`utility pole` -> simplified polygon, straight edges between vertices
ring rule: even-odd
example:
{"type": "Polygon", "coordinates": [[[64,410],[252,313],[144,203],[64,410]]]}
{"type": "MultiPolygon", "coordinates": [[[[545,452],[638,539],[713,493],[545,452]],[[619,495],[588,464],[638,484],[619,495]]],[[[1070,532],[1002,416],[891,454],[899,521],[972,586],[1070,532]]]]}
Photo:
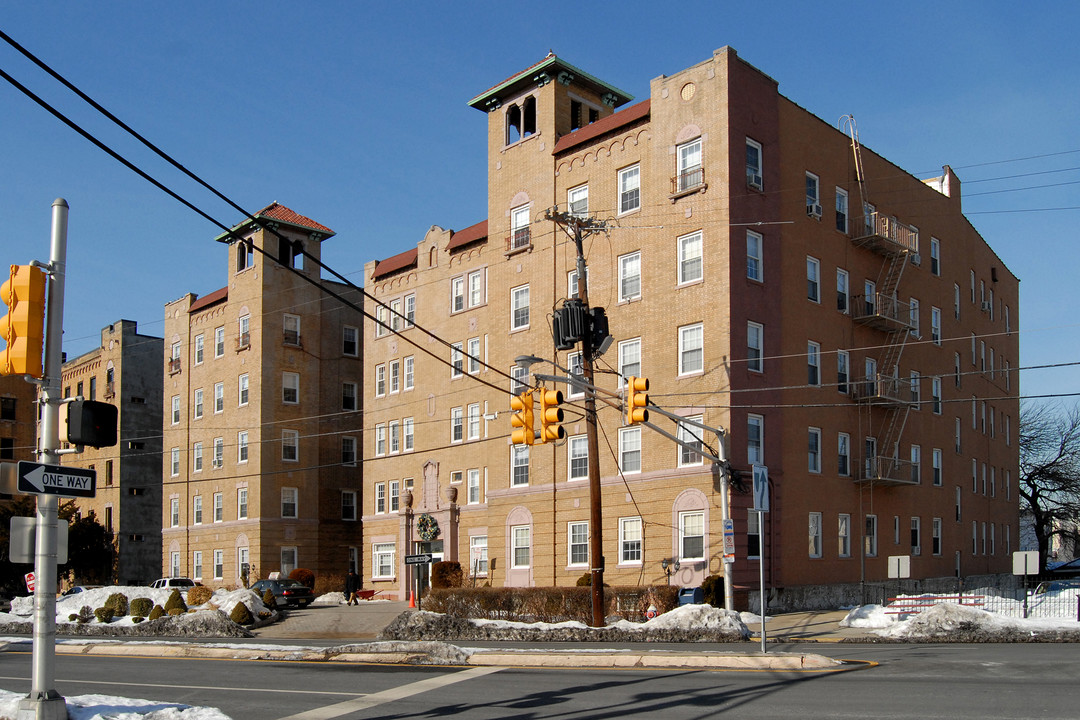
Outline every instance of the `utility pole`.
{"type": "MultiPolygon", "coordinates": [[[[605,564],[603,555],[602,526],[603,521],[596,405],[594,392],[585,392],[585,410],[590,498],[590,569],[592,608],[592,626],[601,627],[605,626],[603,577],[605,564]]],[[[549,210],[544,217],[563,228],[573,239],[576,249],[577,294],[587,314],[589,307],[587,281],[587,269],[583,251],[583,241],[586,236],[606,229],[606,224],[586,217],[581,217],[568,212],[557,212],[549,210]]],[[[588,385],[593,385],[593,340],[591,332],[584,332],[582,340],[582,375],[588,385]]]]}

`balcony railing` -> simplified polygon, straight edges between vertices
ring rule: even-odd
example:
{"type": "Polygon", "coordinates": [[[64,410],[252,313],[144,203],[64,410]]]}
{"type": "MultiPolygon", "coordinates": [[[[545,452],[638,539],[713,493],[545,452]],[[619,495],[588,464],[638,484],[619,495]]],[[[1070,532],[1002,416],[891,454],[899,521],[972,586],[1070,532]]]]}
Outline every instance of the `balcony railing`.
{"type": "Polygon", "coordinates": [[[180,358],[173,358],[168,361],[168,371],[169,375],[173,375],[177,374],[181,372],[181,362],[180,358]]]}
{"type": "Polygon", "coordinates": [[[240,334],[236,339],[236,350],[237,352],[248,349],[250,346],[250,332],[246,332],[240,334]]]}
{"type": "Polygon", "coordinates": [[[912,392],[910,380],[906,378],[902,379],[894,376],[879,373],[864,377],[851,384],[853,397],[856,402],[873,405],[893,406],[911,404],[916,402],[912,392]]]}
{"type": "Polygon", "coordinates": [[[694,191],[705,185],[704,170],[702,165],[697,167],[689,168],[672,178],[672,195],[677,195],[694,191]]]}
{"type": "Polygon", "coordinates": [[[875,292],[873,295],[859,295],[853,297],[853,319],[858,323],[888,332],[895,332],[903,330],[909,330],[913,328],[910,315],[910,303],[899,300],[893,296],[875,292]]]}
{"type": "Polygon", "coordinates": [[[918,484],[918,479],[915,472],[916,465],[910,461],[891,457],[879,456],[872,456],[863,458],[856,482],[867,482],[892,485],[907,485],[918,484]]]}
{"type": "Polygon", "coordinates": [[[507,251],[512,252],[525,249],[531,246],[531,233],[530,226],[517,228],[512,230],[511,234],[507,239],[507,251]]]}
{"type": "Polygon", "coordinates": [[[283,330],[283,343],[287,345],[296,346],[300,346],[300,338],[299,331],[286,329],[287,330],[283,330]]]}
{"type": "Polygon", "coordinates": [[[919,247],[918,231],[911,226],[901,222],[895,218],[877,212],[873,212],[860,217],[853,218],[853,231],[852,242],[858,246],[866,247],[885,255],[895,255],[902,252],[918,253],[919,247]]]}

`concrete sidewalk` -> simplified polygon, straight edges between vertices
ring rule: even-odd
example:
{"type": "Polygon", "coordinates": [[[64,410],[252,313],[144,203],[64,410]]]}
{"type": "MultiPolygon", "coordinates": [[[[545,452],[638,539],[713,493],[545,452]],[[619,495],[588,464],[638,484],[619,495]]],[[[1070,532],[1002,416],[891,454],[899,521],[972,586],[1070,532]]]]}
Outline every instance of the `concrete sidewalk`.
{"type": "MultiPolygon", "coordinates": [[[[839,642],[851,639],[870,637],[870,631],[862,628],[842,628],[839,623],[847,616],[848,610],[824,610],[787,613],[769,616],[765,624],[766,640],[782,642],[839,642]]],[[[755,638],[760,639],[761,623],[747,624],[755,638]]]]}

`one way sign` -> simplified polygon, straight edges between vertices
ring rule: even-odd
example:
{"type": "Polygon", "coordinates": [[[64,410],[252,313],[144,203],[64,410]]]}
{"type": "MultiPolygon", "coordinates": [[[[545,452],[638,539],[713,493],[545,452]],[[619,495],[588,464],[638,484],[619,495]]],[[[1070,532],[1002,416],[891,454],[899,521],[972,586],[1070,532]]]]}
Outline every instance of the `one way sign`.
{"type": "Polygon", "coordinates": [[[23,461],[18,463],[18,480],[17,489],[19,493],[48,494],[69,497],[94,497],[96,492],[96,471],[79,468],[49,465],[23,461]]]}

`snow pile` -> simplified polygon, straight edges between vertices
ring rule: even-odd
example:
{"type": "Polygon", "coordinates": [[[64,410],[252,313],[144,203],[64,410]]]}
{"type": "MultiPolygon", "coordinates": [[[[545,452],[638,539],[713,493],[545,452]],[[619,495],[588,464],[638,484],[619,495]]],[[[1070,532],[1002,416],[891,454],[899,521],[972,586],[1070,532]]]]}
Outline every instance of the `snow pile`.
{"type": "Polygon", "coordinates": [[[347,601],[344,592],[331,592],[319,596],[314,599],[310,605],[313,606],[330,606],[343,604],[347,601]]]}
{"type": "MultiPolygon", "coordinates": [[[[228,716],[215,708],[192,706],[180,704],[100,695],[81,695],[65,697],[65,701],[69,720],[151,720],[229,720],[228,716]]],[[[17,716],[19,703],[26,695],[0,690],[0,717],[13,718],[17,716]]]]}
{"type": "Polygon", "coordinates": [[[1070,620],[1022,619],[1010,617],[978,608],[950,603],[940,603],[915,614],[901,616],[886,613],[886,608],[879,605],[871,605],[854,608],[840,623],[840,627],[872,629],[875,639],[905,642],[1080,642],[1080,622],[1070,620]]]}
{"type": "Polygon", "coordinates": [[[641,624],[621,621],[615,625],[620,627],[626,624],[646,631],[668,629],[676,629],[690,631],[716,631],[741,633],[747,630],[746,625],[737,613],[705,604],[686,604],[671,610],[641,624]]]}
{"type": "Polygon", "coordinates": [[[888,614],[882,605],[866,605],[851,609],[843,620],[839,622],[839,627],[873,629],[887,628],[897,622],[897,616],[888,614]]]}

